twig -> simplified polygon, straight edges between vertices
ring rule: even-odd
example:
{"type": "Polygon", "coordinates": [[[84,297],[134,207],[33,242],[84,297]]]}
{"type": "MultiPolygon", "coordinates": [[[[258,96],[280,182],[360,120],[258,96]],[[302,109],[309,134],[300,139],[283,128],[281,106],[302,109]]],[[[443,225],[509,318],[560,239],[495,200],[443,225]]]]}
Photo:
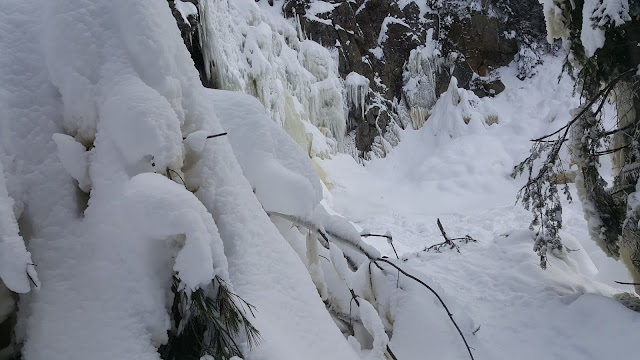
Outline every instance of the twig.
{"type": "MultiPolygon", "coordinates": [[[[209,139],[218,137],[228,135],[227,131],[222,133],[216,134],[207,136],[206,139],[209,139]]],[[[183,140],[186,140],[187,137],[183,137],[183,140]]]]}
{"type": "Polygon", "coordinates": [[[393,239],[391,235],[386,235],[374,234],[368,233],[370,234],[362,234],[359,236],[364,237],[379,237],[386,238],[391,246],[394,252],[397,259],[399,259],[399,257],[394,245],[393,244],[393,239]]]}
{"type": "Polygon", "coordinates": [[[228,135],[227,131],[222,133],[217,134],[213,135],[210,135],[205,138],[209,139],[222,136],[228,135]]]}
{"type": "Polygon", "coordinates": [[[457,238],[452,239],[448,237],[438,217],[437,224],[441,233],[445,240],[444,242],[436,244],[424,249],[424,251],[429,251],[433,249],[437,252],[440,252],[440,249],[445,246],[449,246],[451,249],[455,249],[460,254],[459,246],[453,241],[464,241],[464,243],[477,242],[477,240],[473,239],[471,236],[467,235],[463,237],[457,238]]]}
{"type": "Polygon", "coordinates": [[[37,284],[27,270],[26,273],[29,279],[36,289],[37,287],[38,289],[38,285],[37,284]]]}
{"type": "Polygon", "coordinates": [[[454,325],[461,337],[468,351],[471,360],[474,360],[474,358],[470,347],[465,337],[457,323],[455,321],[452,314],[438,293],[434,290],[428,285],[419,279],[409,274],[405,271],[385,258],[380,258],[375,261],[385,262],[395,268],[401,273],[411,279],[419,283],[425,287],[433,293],[437,298],[446,311],[451,321],[454,325]]]}
{"type": "Polygon", "coordinates": [[[600,97],[603,97],[603,100],[599,106],[597,112],[601,110],[604,103],[608,95],[613,89],[618,82],[623,78],[623,76],[632,71],[636,71],[634,69],[623,72],[619,75],[596,95],[571,121],[562,127],[555,131],[551,133],[536,139],[532,139],[531,141],[538,142],[548,138],[559,133],[563,130],[567,129],[577,121],[581,116],[585,114],[587,110],[591,108],[591,106],[595,104],[600,97]]]}
{"type": "Polygon", "coordinates": [[[171,172],[175,173],[180,179],[182,181],[182,185],[186,187],[186,183],[180,174],[176,171],[172,169],[167,167],[167,175],[170,180],[173,180],[171,176],[171,172]]]}
{"type": "MultiPolygon", "coordinates": [[[[308,219],[276,212],[267,212],[267,214],[279,217],[288,220],[295,224],[303,227],[316,233],[321,236],[318,239],[325,249],[329,249],[330,243],[329,236],[345,246],[355,250],[366,256],[369,261],[374,262],[375,257],[364,249],[361,244],[355,244],[347,239],[344,238],[337,234],[330,231],[319,229],[317,225],[308,219]]],[[[358,266],[355,260],[348,256],[342,252],[349,265],[352,270],[357,270],[358,266]]],[[[375,264],[381,271],[383,269],[377,264],[375,264]]]]}
{"type": "Polygon", "coordinates": [[[472,332],[473,335],[477,335],[475,334],[480,330],[481,326],[480,324],[477,329],[472,332]]]}
{"type": "MultiPolygon", "coordinates": [[[[360,303],[357,298],[359,297],[357,296],[359,295],[355,294],[354,290],[350,288],[351,289],[349,289],[352,296],[352,297],[351,301],[355,301],[356,305],[359,307],[360,307],[360,303]]],[[[393,352],[390,348],[388,344],[387,343],[386,349],[389,354],[392,358],[394,360],[398,360],[394,353],[393,352]]],[[[351,308],[351,304],[350,302],[350,306],[351,308]]],[[[350,308],[350,312],[351,314],[351,310],[350,308]]],[[[350,318],[352,317],[350,316],[349,316],[350,318]]],[[[351,326],[353,325],[351,324],[350,324],[351,326]]]]}
{"type": "Polygon", "coordinates": [[[623,282],[615,281],[615,283],[625,285],[632,285],[636,286],[640,285],[640,283],[635,283],[623,282]]]}
{"type": "Polygon", "coordinates": [[[392,351],[388,344],[386,345],[386,349],[388,353],[391,357],[394,360],[398,360],[394,353],[392,351]]]}
{"type": "Polygon", "coordinates": [[[371,234],[370,233],[368,234],[362,234],[359,236],[366,237],[381,237],[386,238],[390,240],[392,240],[392,236],[390,235],[371,234]]]}

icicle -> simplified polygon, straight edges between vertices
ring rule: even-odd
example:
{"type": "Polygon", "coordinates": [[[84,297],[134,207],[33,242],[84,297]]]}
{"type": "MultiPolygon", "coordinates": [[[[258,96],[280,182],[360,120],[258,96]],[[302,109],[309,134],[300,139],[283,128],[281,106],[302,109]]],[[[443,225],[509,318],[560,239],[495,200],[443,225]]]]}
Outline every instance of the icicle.
{"type": "Polygon", "coordinates": [[[361,115],[364,119],[365,109],[365,102],[366,96],[369,91],[369,87],[370,83],[368,79],[361,75],[355,72],[351,72],[345,79],[345,84],[347,96],[347,101],[349,105],[361,110],[361,115]]]}

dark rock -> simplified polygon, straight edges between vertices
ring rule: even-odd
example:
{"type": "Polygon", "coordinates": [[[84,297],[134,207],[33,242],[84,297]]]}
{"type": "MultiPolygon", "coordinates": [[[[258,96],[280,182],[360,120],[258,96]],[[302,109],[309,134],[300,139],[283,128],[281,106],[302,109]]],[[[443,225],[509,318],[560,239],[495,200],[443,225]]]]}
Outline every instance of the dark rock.
{"type": "MultiPolygon", "coordinates": [[[[330,24],[313,20],[306,16],[311,0],[288,0],[282,5],[285,16],[298,19],[306,37],[327,47],[337,47],[339,60],[338,69],[342,78],[355,71],[369,80],[371,90],[365,100],[365,110],[352,108],[348,110],[348,132],[355,132],[357,149],[362,153],[370,151],[375,138],[385,133],[387,126],[393,122],[399,123],[396,105],[403,100],[404,70],[412,50],[426,43],[428,30],[433,29],[434,38],[440,43],[444,62],[435,75],[435,96],[446,91],[452,76],[457,78],[459,87],[473,90],[480,96],[492,96],[505,90],[501,81],[475,80],[478,76],[490,78],[494,69],[509,64],[522,46],[534,48],[537,42],[545,43],[545,25],[541,6],[537,0],[482,0],[482,11],[472,10],[470,1],[444,2],[433,7],[437,13],[421,16],[419,6],[413,2],[402,8],[393,0],[326,0],[337,5],[333,10],[323,14],[316,14],[320,19],[331,20],[330,24]]],[[[213,86],[206,79],[198,32],[198,17],[189,17],[187,24],[174,7],[174,0],[168,0],[185,42],[200,73],[204,86],[213,86]]],[[[196,5],[199,0],[188,0],[196,5]]]]}
{"type": "MultiPolygon", "coordinates": [[[[175,0],[167,0],[175,19],[186,47],[188,49],[195,66],[199,73],[201,81],[205,87],[213,88],[213,85],[206,75],[204,59],[200,44],[199,19],[200,21],[199,14],[192,16],[188,16],[188,22],[185,22],[180,12],[175,7],[175,0]]],[[[198,8],[198,0],[183,0],[183,2],[191,2],[198,8]]]]}
{"type": "Polygon", "coordinates": [[[501,80],[497,79],[498,80],[488,81],[488,82],[481,80],[475,82],[471,85],[471,89],[477,96],[482,98],[487,96],[492,97],[497,95],[505,90],[505,86],[501,80]]]}
{"type": "Polygon", "coordinates": [[[512,61],[514,57],[518,52],[518,45],[515,38],[510,39],[505,36],[505,30],[498,18],[489,16],[488,14],[476,13],[467,18],[460,19],[452,24],[449,31],[450,39],[465,56],[467,61],[474,72],[481,76],[487,76],[490,71],[499,67],[507,65],[512,61]]]}

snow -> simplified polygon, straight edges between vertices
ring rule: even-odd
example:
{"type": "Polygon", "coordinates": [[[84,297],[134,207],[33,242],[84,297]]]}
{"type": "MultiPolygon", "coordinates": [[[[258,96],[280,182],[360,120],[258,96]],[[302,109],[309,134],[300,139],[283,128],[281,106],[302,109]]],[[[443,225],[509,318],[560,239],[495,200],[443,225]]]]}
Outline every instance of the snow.
{"type": "Polygon", "coordinates": [[[197,7],[192,3],[187,1],[175,0],[174,3],[176,10],[178,10],[186,24],[190,24],[189,20],[188,19],[189,16],[196,16],[198,13],[197,7]]]}
{"type": "MultiPolygon", "coordinates": [[[[11,50],[0,53],[1,110],[3,114],[1,163],[4,169],[0,190],[2,245],[1,277],[12,290],[27,292],[32,281],[39,284],[20,235],[28,243],[42,286],[20,302],[18,340],[24,342],[23,359],[158,359],[157,347],[167,341],[170,319],[172,277],[176,275],[187,293],[207,285],[217,275],[237,294],[258,308],[254,322],[265,342],[246,355],[246,359],[319,359],[323,358],[354,359],[357,355],[328,315],[303,263],[266,215],[243,172],[229,143],[231,139],[259,140],[251,146],[237,148],[238,158],[263,153],[264,169],[272,175],[258,180],[259,193],[267,206],[278,203],[268,197],[298,187],[287,195],[308,197],[296,211],[311,211],[323,193],[309,159],[299,164],[305,154],[266,118],[265,110],[253,99],[204,90],[166,2],[140,0],[123,2],[49,1],[6,1],[0,9],[1,48],[11,50]],[[231,137],[205,138],[225,131],[218,122],[217,105],[221,116],[247,120],[245,126],[230,127],[231,137]],[[242,132],[259,125],[265,141],[242,132]],[[240,107],[226,110],[220,104],[226,100],[240,107]],[[20,236],[16,220],[19,216],[20,236]]],[[[256,6],[251,2],[233,2],[237,5],[256,6]]]]}
{"type": "Polygon", "coordinates": [[[433,13],[433,11],[427,3],[426,1],[406,0],[399,0],[398,2],[398,6],[402,9],[403,9],[408,5],[412,3],[418,6],[418,7],[420,11],[420,18],[422,19],[427,14],[433,13]]]}
{"type": "Polygon", "coordinates": [[[414,129],[420,128],[430,115],[430,110],[437,100],[435,75],[442,61],[438,47],[438,43],[433,38],[433,29],[427,30],[427,40],[425,44],[411,51],[403,73],[403,92],[404,100],[409,104],[409,118],[414,129]]]}
{"type": "Polygon", "coordinates": [[[381,44],[385,43],[388,38],[388,37],[387,33],[389,24],[396,24],[401,25],[409,29],[412,28],[401,19],[389,16],[384,19],[381,25],[381,29],[378,38],[378,45],[383,45],[381,44]]]}
{"type": "Polygon", "coordinates": [[[16,219],[13,208],[13,200],[8,196],[6,183],[2,163],[0,163],[0,278],[6,287],[11,290],[18,293],[26,293],[30,291],[31,285],[30,281],[33,281],[36,288],[39,284],[38,279],[33,267],[31,259],[31,255],[26,249],[24,241],[20,235],[16,219]]]}
{"type": "Polygon", "coordinates": [[[606,0],[600,2],[599,6],[596,11],[592,14],[600,19],[598,23],[599,26],[604,26],[609,23],[611,23],[615,26],[620,26],[626,22],[632,20],[629,13],[630,9],[629,0],[606,0]]]}
{"type": "MultiPolygon", "coordinates": [[[[558,83],[562,59],[546,57],[539,73],[525,80],[517,80],[517,64],[498,70],[507,90],[493,98],[477,99],[454,86],[441,96],[430,118],[421,129],[400,132],[401,142],[383,159],[373,159],[362,166],[345,154],[318,161],[330,183],[334,208],[361,228],[377,233],[392,232],[395,246],[402,260],[401,266],[434,288],[443,298],[468,341],[476,358],[499,359],[524,358],[598,359],[635,354],[630,336],[640,330],[640,317],[613,299],[612,295],[633,288],[616,284],[613,280],[630,281],[623,265],[607,257],[590,238],[580,203],[563,203],[564,226],[561,235],[566,246],[572,249],[564,258],[551,257],[549,269],[541,271],[533,246],[532,233],[527,229],[532,215],[514,203],[516,193],[526,179],[512,179],[508,176],[513,166],[526,156],[532,138],[555,130],[572,118],[568,111],[579,103],[572,93],[572,81],[566,76],[558,83]],[[450,237],[461,237],[469,233],[478,243],[460,244],[461,253],[442,249],[442,253],[426,252],[425,248],[443,240],[435,221],[438,217],[450,237]],[[489,127],[482,125],[482,117],[490,107],[501,121],[489,127]],[[464,123],[462,115],[466,110],[472,114],[469,124],[464,123]],[[617,337],[602,339],[603,330],[617,337]],[[455,94],[459,95],[460,103],[453,105],[455,94]]],[[[394,320],[390,346],[398,358],[421,358],[427,348],[430,357],[446,359],[468,359],[464,345],[444,310],[425,288],[401,276],[399,282],[402,291],[391,296],[389,307],[394,320]]],[[[396,257],[385,239],[370,237],[365,240],[391,259],[396,257]]]]}
{"type": "Polygon", "coordinates": [[[324,1],[314,1],[309,4],[309,8],[306,10],[305,17],[310,20],[319,22],[328,25],[332,25],[332,19],[325,19],[318,17],[318,14],[324,14],[332,12],[334,9],[340,5],[340,3],[331,3],[324,1]]]}
{"type": "MultiPolygon", "coordinates": [[[[335,142],[341,142],[346,126],[341,85],[338,73],[337,51],[331,51],[312,41],[302,38],[293,22],[286,19],[276,10],[265,2],[260,3],[250,0],[213,0],[200,2],[205,63],[215,65],[207,68],[208,75],[216,87],[226,90],[245,92],[259,99],[272,119],[289,133],[303,149],[310,151],[317,149],[326,150],[319,138],[310,134],[309,125],[315,126],[335,142]]],[[[316,2],[320,12],[330,5],[320,6],[323,2],[316,2]]],[[[309,153],[313,156],[327,156],[322,153],[309,153]]],[[[330,152],[335,152],[335,144],[330,152]]]]}
{"type": "Polygon", "coordinates": [[[380,359],[384,358],[384,354],[389,340],[383,325],[375,308],[367,301],[363,299],[359,299],[359,311],[365,328],[373,337],[373,347],[367,358],[372,359],[380,359]]]}
{"type": "Polygon", "coordinates": [[[538,0],[543,6],[543,10],[545,18],[547,35],[547,42],[552,43],[554,39],[561,38],[566,40],[569,36],[569,25],[570,19],[565,18],[563,12],[566,7],[570,6],[566,0],[538,0]]]}
{"type": "MultiPolygon", "coordinates": [[[[629,4],[628,0],[586,0],[583,5],[582,12],[582,23],[578,24],[581,30],[580,35],[580,39],[585,51],[587,57],[593,56],[597,50],[603,46],[605,41],[605,35],[604,31],[607,25],[619,26],[632,19],[629,14],[629,4]]],[[[538,0],[543,6],[547,30],[547,39],[551,44],[555,38],[560,38],[564,40],[569,39],[570,25],[571,18],[565,18],[565,12],[567,13],[575,7],[574,3],[564,0],[538,0]]]]}
{"type": "Polygon", "coordinates": [[[362,114],[361,114],[364,119],[365,107],[365,102],[366,96],[369,91],[370,83],[368,79],[361,75],[355,72],[350,72],[345,79],[345,89],[347,96],[347,102],[356,109],[360,109],[362,114]]]}
{"type": "MultiPolygon", "coordinates": [[[[633,337],[640,329],[640,317],[610,298],[622,289],[612,281],[627,279],[623,266],[608,259],[589,238],[580,204],[565,204],[563,238],[572,251],[560,258],[550,257],[548,271],[540,270],[528,225],[531,215],[513,204],[514,195],[525,179],[510,179],[510,170],[527,152],[530,138],[555,130],[571,118],[568,110],[577,106],[569,78],[557,83],[561,60],[549,57],[539,74],[520,82],[516,63],[499,71],[507,90],[493,98],[479,99],[453,81],[435,103],[424,126],[399,132],[402,142],[385,157],[361,164],[346,154],[331,155],[344,132],[344,102],[362,108],[370,81],[354,72],[341,84],[334,52],[299,37],[294,25],[280,17],[279,10],[250,0],[200,2],[213,81],[229,91],[204,89],[165,1],[154,1],[4,0],[0,16],[0,106],[0,322],[17,307],[9,290],[30,294],[20,296],[17,333],[24,359],[160,359],[157,348],[168,340],[174,275],[186,293],[206,287],[216,275],[258,310],[253,322],[264,341],[252,351],[241,341],[246,359],[383,359],[387,344],[401,359],[423,358],[464,359],[467,351],[440,303],[423,287],[381,263],[382,271],[369,261],[395,253],[386,239],[370,237],[363,243],[360,228],[393,235],[399,265],[429,285],[442,296],[479,359],[546,358],[570,359],[628,357],[635,352],[633,337]],[[441,219],[449,236],[471,235],[479,241],[461,245],[461,251],[425,252],[424,248],[442,241],[435,219],[441,219]],[[327,174],[319,181],[314,164],[327,174]],[[500,120],[493,126],[485,124],[492,115],[500,120]],[[333,320],[329,311],[348,320],[333,320]],[[602,331],[617,335],[602,338],[602,331]]],[[[415,54],[414,67],[438,51],[432,42],[415,54]]]]}
{"type": "Polygon", "coordinates": [[[58,133],[53,135],[53,139],[56,144],[58,152],[58,156],[64,168],[78,183],[81,190],[87,193],[91,190],[91,185],[88,171],[89,167],[88,153],[83,145],[75,141],[71,136],[58,133]]]}
{"type": "Polygon", "coordinates": [[[373,54],[378,60],[382,60],[382,59],[384,55],[383,49],[379,46],[378,47],[371,49],[369,49],[369,52],[373,54]]]}
{"type": "Polygon", "coordinates": [[[581,34],[581,41],[585,51],[585,55],[589,57],[593,56],[596,50],[602,47],[605,41],[605,35],[604,30],[590,20],[595,16],[594,12],[598,9],[600,2],[599,0],[585,0],[583,7],[583,19],[581,34]]]}
{"type": "Polygon", "coordinates": [[[310,217],[322,198],[322,189],[315,170],[308,157],[284,130],[271,120],[260,103],[251,96],[235,92],[212,90],[209,95],[222,125],[228,133],[230,143],[246,177],[254,190],[257,197],[265,210],[285,214],[310,217]]]}

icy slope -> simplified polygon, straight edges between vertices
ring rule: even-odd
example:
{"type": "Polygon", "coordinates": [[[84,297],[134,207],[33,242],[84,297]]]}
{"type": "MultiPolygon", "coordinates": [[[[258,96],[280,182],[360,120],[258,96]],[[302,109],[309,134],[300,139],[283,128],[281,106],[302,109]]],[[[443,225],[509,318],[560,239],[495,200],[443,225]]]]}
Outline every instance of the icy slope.
{"type": "Polygon", "coordinates": [[[201,29],[206,75],[216,88],[247,93],[259,99],[266,109],[272,120],[285,129],[309,155],[326,156],[336,150],[345,133],[346,115],[343,97],[343,86],[339,77],[337,54],[304,37],[294,25],[280,14],[281,1],[272,8],[266,1],[259,4],[252,0],[208,0],[200,2],[201,29]]]}
{"type": "MultiPolygon", "coordinates": [[[[634,336],[640,331],[640,317],[610,297],[619,292],[612,280],[629,281],[624,267],[605,256],[589,238],[580,203],[564,204],[564,228],[561,234],[566,245],[573,250],[565,259],[554,258],[546,271],[540,270],[528,227],[532,215],[514,203],[516,193],[525,180],[509,178],[512,167],[527,154],[531,138],[555,130],[569,120],[568,109],[577,106],[578,100],[571,95],[572,83],[567,77],[558,83],[561,59],[548,58],[539,75],[524,81],[516,79],[516,66],[500,70],[508,90],[493,99],[483,99],[469,110],[478,114],[494,113],[499,123],[490,126],[472,125],[478,116],[471,114],[469,126],[464,124],[464,113],[446,93],[436,104],[434,112],[422,129],[404,131],[399,145],[384,159],[375,159],[361,166],[347,156],[339,155],[330,160],[319,160],[332,187],[334,208],[359,225],[375,233],[390,231],[406,268],[436,288],[448,303],[475,351],[476,359],[602,359],[636,356],[634,336]],[[436,224],[438,217],[450,237],[474,236],[478,243],[461,244],[461,254],[445,248],[442,253],[424,252],[426,248],[443,240],[436,224]]],[[[464,359],[468,357],[444,311],[427,291],[400,277],[400,286],[406,289],[395,305],[396,320],[390,345],[399,359],[418,359],[427,356],[437,359],[464,359]]],[[[384,239],[368,238],[368,242],[390,257],[396,256],[384,239]]]]}
{"type": "MultiPolygon", "coordinates": [[[[247,359],[352,359],[357,357],[329,317],[302,262],[267,217],[240,168],[226,137],[209,140],[198,151],[183,145],[182,138],[200,130],[212,135],[223,131],[216,118],[215,98],[202,87],[165,1],[8,1],[0,4],[0,88],[2,162],[7,180],[7,194],[16,202],[12,213],[2,212],[9,224],[19,216],[20,232],[32,253],[43,286],[21,300],[19,320],[24,359],[159,359],[156,347],[166,341],[171,300],[171,277],[175,272],[184,286],[193,291],[218,276],[258,309],[255,325],[262,332],[263,344],[248,354],[247,359]]],[[[240,111],[251,99],[229,95],[225,100],[240,111]]],[[[319,201],[312,184],[310,202],[319,201]]],[[[274,168],[275,176],[283,176],[285,168],[274,168]]],[[[293,183],[305,183],[304,175],[293,183]]]]}

